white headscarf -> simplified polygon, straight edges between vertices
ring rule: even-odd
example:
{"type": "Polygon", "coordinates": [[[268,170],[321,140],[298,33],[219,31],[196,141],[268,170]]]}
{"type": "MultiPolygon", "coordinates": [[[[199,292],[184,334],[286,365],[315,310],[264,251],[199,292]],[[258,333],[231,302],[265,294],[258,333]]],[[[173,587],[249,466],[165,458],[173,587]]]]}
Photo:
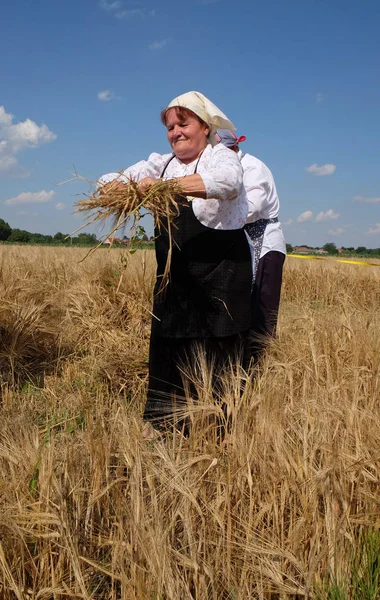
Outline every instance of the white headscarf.
{"type": "Polygon", "coordinates": [[[192,91],[181,95],[172,100],[168,106],[167,109],[175,107],[183,107],[188,109],[195,113],[199,117],[210,127],[209,139],[212,145],[216,145],[215,134],[217,129],[223,129],[236,130],[235,126],[219,108],[200,92],[192,91]]]}

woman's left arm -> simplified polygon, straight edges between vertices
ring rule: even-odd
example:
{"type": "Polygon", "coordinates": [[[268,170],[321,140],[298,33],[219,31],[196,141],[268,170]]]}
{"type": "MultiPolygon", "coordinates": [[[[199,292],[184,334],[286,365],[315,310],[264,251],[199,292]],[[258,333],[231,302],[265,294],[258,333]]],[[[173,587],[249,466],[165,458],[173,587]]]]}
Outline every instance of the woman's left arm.
{"type": "MultiPolygon", "coordinates": [[[[220,144],[212,149],[212,154],[206,168],[202,170],[202,174],[197,173],[192,175],[176,178],[181,187],[182,193],[187,196],[206,199],[209,198],[223,200],[231,200],[236,199],[240,192],[243,184],[243,170],[239,159],[234,152],[220,144]]],[[[141,188],[149,188],[156,180],[147,176],[138,183],[141,188]]]]}

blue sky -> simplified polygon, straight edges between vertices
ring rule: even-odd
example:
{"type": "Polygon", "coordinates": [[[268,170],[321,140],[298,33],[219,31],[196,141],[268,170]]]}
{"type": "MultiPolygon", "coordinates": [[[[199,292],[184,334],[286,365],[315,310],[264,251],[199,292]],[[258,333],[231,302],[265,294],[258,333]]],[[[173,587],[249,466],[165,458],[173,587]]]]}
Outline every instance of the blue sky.
{"type": "Polygon", "coordinates": [[[380,2],[376,0],[265,0],[190,0],[186,2],[143,0],[38,0],[15,0],[2,4],[0,28],[0,216],[12,226],[43,233],[70,232],[81,224],[81,217],[72,214],[76,195],[88,191],[88,186],[78,182],[59,187],[55,185],[71,177],[74,164],[78,173],[92,181],[105,172],[121,170],[153,152],[169,152],[164,127],[160,124],[159,113],[175,95],[194,89],[203,92],[231,118],[240,134],[248,136],[242,149],[261,158],[274,173],[281,203],[281,218],[288,243],[318,245],[331,241],[338,245],[380,247],[380,2]]]}

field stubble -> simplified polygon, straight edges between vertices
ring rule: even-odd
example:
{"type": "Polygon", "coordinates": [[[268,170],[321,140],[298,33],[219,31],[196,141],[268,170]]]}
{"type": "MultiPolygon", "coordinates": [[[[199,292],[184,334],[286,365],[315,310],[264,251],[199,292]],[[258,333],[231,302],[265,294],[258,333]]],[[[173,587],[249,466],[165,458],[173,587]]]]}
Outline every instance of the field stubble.
{"type": "Polygon", "coordinates": [[[128,256],[120,250],[100,251],[82,263],[83,249],[0,248],[0,366],[2,394],[0,440],[0,597],[5,600],[21,599],[198,600],[313,598],[358,598],[358,584],[371,570],[374,593],[360,598],[380,597],[375,561],[370,562],[368,543],[377,544],[380,519],[380,369],[379,362],[380,312],[380,269],[291,260],[286,265],[278,337],[254,378],[235,371],[225,382],[223,398],[228,407],[230,435],[226,444],[217,439],[212,416],[223,417],[219,398],[215,398],[201,360],[195,378],[201,401],[189,408],[192,425],[188,439],[173,433],[163,442],[144,442],[140,434],[146,380],[151,301],[154,279],[154,256],[151,250],[128,256]]]}

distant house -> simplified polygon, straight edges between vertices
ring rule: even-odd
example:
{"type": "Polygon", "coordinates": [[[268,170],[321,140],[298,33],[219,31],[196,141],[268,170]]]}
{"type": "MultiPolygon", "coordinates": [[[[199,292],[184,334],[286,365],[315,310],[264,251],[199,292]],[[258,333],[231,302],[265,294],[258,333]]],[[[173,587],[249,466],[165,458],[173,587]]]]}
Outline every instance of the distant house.
{"type": "Polygon", "coordinates": [[[111,245],[115,243],[122,243],[122,240],[118,238],[114,237],[109,237],[102,243],[105,245],[111,245]]]}
{"type": "Polygon", "coordinates": [[[343,249],[345,248],[338,248],[338,252],[339,254],[343,254],[345,250],[343,249]]]}
{"type": "Polygon", "coordinates": [[[324,255],[328,254],[328,252],[322,248],[320,248],[315,251],[315,252],[320,255],[324,255]]]}
{"type": "Polygon", "coordinates": [[[294,253],[303,254],[309,254],[315,251],[314,250],[314,249],[307,246],[295,246],[293,250],[294,253]]]}

